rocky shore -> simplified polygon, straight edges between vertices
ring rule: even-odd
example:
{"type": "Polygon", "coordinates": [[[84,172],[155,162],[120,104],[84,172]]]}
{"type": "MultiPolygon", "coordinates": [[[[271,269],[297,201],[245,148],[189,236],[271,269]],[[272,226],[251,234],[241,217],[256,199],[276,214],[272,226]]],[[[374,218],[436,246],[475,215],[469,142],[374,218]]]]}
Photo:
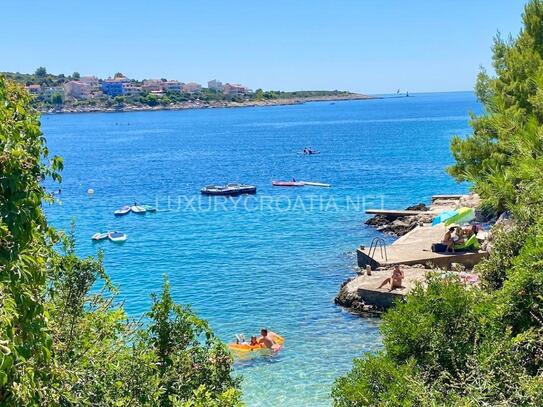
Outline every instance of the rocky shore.
{"type": "MultiPolygon", "coordinates": [[[[400,265],[404,274],[403,287],[390,291],[388,287],[378,288],[383,281],[392,274],[393,266],[379,267],[368,275],[367,270],[358,269],[358,275],[350,278],[343,283],[334,303],[347,308],[353,312],[367,316],[376,315],[385,310],[401,299],[418,284],[425,284],[428,264],[422,264],[400,265]]],[[[480,202],[479,195],[473,194],[460,196],[456,198],[435,198],[430,205],[420,203],[406,208],[406,210],[421,212],[415,215],[397,217],[399,216],[376,215],[369,219],[365,223],[383,233],[400,237],[396,242],[403,246],[419,240],[421,231],[434,231],[430,224],[435,216],[445,210],[456,209],[462,207],[475,208],[476,222],[489,222],[478,209],[480,202]]],[[[461,264],[455,263],[453,269],[468,276],[474,276],[461,264]]]]}
{"type": "Polygon", "coordinates": [[[268,100],[249,100],[240,102],[232,101],[211,101],[207,102],[195,100],[178,103],[172,103],[168,105],[146,106],[148,105],[127,105],[110,107],[99,105],[87,105],[73,106],[67,105],[53,109],[40,109],[42,114],[77,113],[108,112],[107,113],[139,111],[183,110],[188,109],[230,108],[251,107],[279,106],[286,105],[297,105],[312,102],[328,102],[352,100],[364,100],[375,99],[375,97],[362,94],[351,94],[347,95],[328,96],[305,98],[272,99],[268,100]]]}
{"type": "Polygon", "coordinates": [[[393,267],[382,268],[372,271],[371,275],[362,274],[351,278],[344,282],[341,287],[339,293],[334,300],[336,304],[347,308],[353,312],[364,315],[377,315],[391,306],[396,301],[400,300],[412,289],[418,284],[424,284],[427,271],[423,265],[416,265],[412,266],[402,266],[402,270],[405,275],[402,288],[391,291],[386,287],[379,289],[379,285],[388,277],[392,274],[393,267]]]}
{"type": "MultiPolygon", "coordinates": [[[[399,237],[404,235],[415,228],[418,225],[422,223],[427,223],[431,222],[432,216],[430,213],[427,215],[405,216],[401,217],[382,215],[376,215],[366,221],[365,224],[374,227],[378,231],[388,235],[399,237]]],[[[419,204],[407,207],[405,210],[426,212],[431,210],[424,204],[419,202],[419,204]]]]}
{"type": "MultiPolygon", "coordinates": [[[[376,215],[365,221],[366,225],[374,227],[378,231],[388,235],[399,237],[405,235],[416,227],[425,224],[431,223],[434,216],[442,211],[466,207],[477,208],[480,203],[480,198],[475,194],[463,195],[460,199],[436,199],[428,206],[422,203],[407,207],[405,210],[428,212],[427,214],[423,214],[411,216],[395,217],[397,216],[376,215]]],[[[488,221],[481,212],[476,209],[476,220],[481,222],[488,221]]]]}

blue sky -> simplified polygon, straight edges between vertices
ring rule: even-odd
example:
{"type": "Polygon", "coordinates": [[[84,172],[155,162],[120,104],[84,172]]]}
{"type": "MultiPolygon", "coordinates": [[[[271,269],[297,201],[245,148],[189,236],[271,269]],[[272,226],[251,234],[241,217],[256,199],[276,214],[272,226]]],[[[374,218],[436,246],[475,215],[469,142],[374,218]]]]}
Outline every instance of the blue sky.
{"type": "Polygon", "coordinates": [[[164,77],[203,83],[215,77],[225,82],[240,82],[254,88],[293,90],[298,89],[343,89],[369,93],[388,93],[400,88],[413,92],[424,91],[471,90],[480,65],[490,66],[492,38],[498,30],[503,34],[516,33],[520,30],[520,17],[525,1],[521,0],[297,0],[287,1],[187,0],[47,1],[1,0],[0,7],[0,71],[32,72],[41,64],[54,73],[70,73],[74,71],[105,77],[119,71],[136,79],[164,77]]]}

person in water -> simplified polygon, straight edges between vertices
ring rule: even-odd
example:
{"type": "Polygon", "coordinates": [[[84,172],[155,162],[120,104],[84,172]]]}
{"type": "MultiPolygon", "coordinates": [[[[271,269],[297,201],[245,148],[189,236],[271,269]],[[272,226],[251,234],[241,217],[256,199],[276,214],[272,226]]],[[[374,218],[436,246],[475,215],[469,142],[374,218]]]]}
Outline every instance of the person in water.
{"type": "Polygon", "coordinates": [[[271,349],[275,344],[274,340],[268,335],[269,333],[267,329],[266,328],[262,328],[260,332],[261,336],[259,339],[259,343],[263,344],[266,348],[271,349]]]}
{"type": "Polygon", "coordinates": [[[381,288],[386,285],[390,283],[391,286],[390,291],[391,291],[397,288],[402,288],[402,281],[404,277],[404,275],[403,271],[401,271],[399,264],[395,265],[391,277],[385,279],[378,288],[381,288]]]}
{"type": "Polygon", "coordinates": [[[259,344],[258,341],[257,336],[251,336],[250,342],[249,345],[253,346],[257,346],[259,344]]]}

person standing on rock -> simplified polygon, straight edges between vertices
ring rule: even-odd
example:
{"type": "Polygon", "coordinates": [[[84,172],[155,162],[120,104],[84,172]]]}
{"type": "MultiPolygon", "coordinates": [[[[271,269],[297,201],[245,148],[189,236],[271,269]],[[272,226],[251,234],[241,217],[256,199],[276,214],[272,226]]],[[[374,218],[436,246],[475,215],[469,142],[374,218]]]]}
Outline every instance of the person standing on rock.
{"type": "Polygon", "coordinates": [[[403,288],[402,283],[403,277],[404,279],[404,274],[399,265],[395,265],[391,277],[385,279],[378,288],[381,288],[387,284],[391,283],[391,286],[390,291],[391,291],[397,288],[403,288]]]}

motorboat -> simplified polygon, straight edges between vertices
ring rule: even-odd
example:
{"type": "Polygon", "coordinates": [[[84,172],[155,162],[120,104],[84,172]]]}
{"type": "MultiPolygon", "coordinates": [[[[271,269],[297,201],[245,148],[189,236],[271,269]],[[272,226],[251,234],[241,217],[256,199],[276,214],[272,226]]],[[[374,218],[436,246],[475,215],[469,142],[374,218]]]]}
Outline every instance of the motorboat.
{"type": "Polygon", "coordinates": [[[134,213],[139,214],[143,214],[146,212],[146,208],[144,206],[138,205],[134,205],[130,207],[130,210],[134,213]]]}
{"type": "Polygon", "coordinates": [[[226,186],[231,189],[235,190],[237,193],[242,194],[255,194],[257,190],[257,187],[252,185],[235,183],[230,183],[226,185],[226,186]]]}
{"type": "Polygon", "coordinates": [[[234,183],[230,183],[225,185],[208,185],[201,189],[201,193],[204,195],[234,196],[245,194],[255,194],[257,190],[257,187],[252,185],[234,183]]]}
{"type": "Polygon", "coordinates": [[[131,207],[127,205],[124,206],[114,211],[114,215],[117,216],[122,216],[126,215],[131,211],[131,207]]]}
{"type": "Polygon", "coordinates": [[[108,238],[109,232],[102,233],[98,232],[99,233],[96,233],[90,238],[94,241],[100,241],[105,239],[108,238]]]}
{"type": "Polygon", "coordinates": [[[306,184],[304,182],[298,181],[272,181],[272,185],[274,186],[285,187],[302,187],[306,184]]]}
{"type": "Polygon", "coordinates": [[[123,242],[127,240],[127,235],[123,233],[115,231],[116,232],[110,232],[108,233],[108,237],[110,241],[118,243],[123,242]]]}

